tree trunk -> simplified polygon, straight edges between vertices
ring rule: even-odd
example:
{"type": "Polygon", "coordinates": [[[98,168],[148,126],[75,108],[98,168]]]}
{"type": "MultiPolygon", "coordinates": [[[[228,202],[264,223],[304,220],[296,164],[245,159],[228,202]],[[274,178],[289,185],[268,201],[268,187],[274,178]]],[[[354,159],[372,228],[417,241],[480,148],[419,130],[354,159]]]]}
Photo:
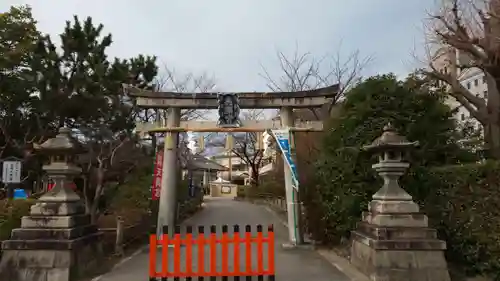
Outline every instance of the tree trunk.
{"type": "Polygon", "coordinates": [[[491,74],[486,74],[487,78],[488,86],[487,113],[488,117],[487,120],[488,121],[484,129],[484,133],[485,147],[487,150],[487,158],[496,160],[500,159],[500,94],[497,85],[500,85],[500,74],[494,76],[499,78],[493,78],[491,74]]]}
{"type": "Polygon", "coordinates": [[[257,169],[255,164],[252,164],[251,167],[252,172],[251,175],[250,180],[250,184],[255,186],[258,187],[259,185],[259,170],[257,169]]]}
{"type": "Polygon", "coordinates": [[[89,185],[91,182],[91,180],[90,173],[87,173],[87,177],[85,181],[84,179],[83,190],[83,192],[85,208],[86,214],[91,214],[91,210],[92,200],[90,194],[90,190],[89,185]]]}
{"type": "Polygon", "coordinates": [[[485,147],[487,150],[486,158],[490,159],[494,159],[496,160],[500,159],[500,124],[496,123],[498,124],[488,124],[485,129],[485,147]]]}
{"type": "Polygon", "coordinates": [[[155,154],[157,151],[156,152],[157,148],[157,137],[155,133],[151,134],[152,145],[153,149],[152,153],[153,155],[151,156],[155,156],[155,154]]]}
{"type": "Polygon", "coordinates": [[[252,176],[250,180],[250,184],[256,186],[257,188],[260,184],[259,181],[259,177],[257,176],[252,176]]]}
{"type": "Polygon", "coordinates": [[[5,196],[9,199],[13,199],[14,197],[14,184],[10,183],[6,184],[6,192],[7,190],[6,194],[8,194],[5,196]]]}
{"type": "Polygon", "coordinates": [[[103,166],[101,164],[97,169],[96,174],[97,172],[97,175],[96,180],[97,180],[95,192],[92,204],[90,210],[91,221],[94,225],[96,223],[99,215],[99,206],[100,200],[102,193],[104,181],[104,174],[105,170],[103,166]]]}
{"type": "Polygon", "coordinates": [[[58,121],[59,128],[61,128],[65,126],[65,118],[64,116],[60,116],[59,120],[58,121]]]}
{"type": "Polygon", "coordinates": [[[90,215],[92,225],[97,223],[98,215],[98,202],[96,201],[94,201],[91,206],[90,211],[90,215]]]}

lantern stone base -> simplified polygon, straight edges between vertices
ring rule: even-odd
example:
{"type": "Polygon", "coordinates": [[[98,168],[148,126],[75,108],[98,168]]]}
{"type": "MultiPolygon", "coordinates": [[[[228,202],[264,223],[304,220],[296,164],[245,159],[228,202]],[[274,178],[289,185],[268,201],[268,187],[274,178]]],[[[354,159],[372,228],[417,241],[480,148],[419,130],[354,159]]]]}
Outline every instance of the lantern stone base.
{"type": "Polygon", "coordinates": [[[2,242],[3,255],[0,264],[0,275],[3,279],[11,281],[72,281],[80,278],[97,267],[102,256],[101,239],[102,235],[95,225],[90,224],[90,219],[89,215],[84,214],[79,202],[69,202],[53,203],[41,202],[31,208],[31,215],[22,218],[21,228],[12,230],[11,239],[2,242]],[[53,215],[63,209],[61,213],[70,215],[53,215]]]}
{"type": "Polygon", "coordinates": [[[85,211],[85,207],[80,204],[74,204],[66,202],[37,202],[35,205],[31,206],[30,213],[32,216],[38,215],[42,215],[65,216],[77,214],[83,214],[85,211]]]}
{"type": "Polygon", "coordinates": [[[69,241],[40,240],[36,241],[5,241],[1,264],[0,265],[0,275],[10,281],[63,281],[76,280],[97,267],[99,258],[102,254],[97,243],[98,238],[97,234],[86,237],[69,241]]]}
{"type": "MultiPolygon", "coordinates": [[[[431,228],[414,226],[415,222],[410,219],[408,221],[409,226],[382,226],[373,224],[366,221],[359,223],[356,231],[352,232],[351,263],[366,275],[373,281],[399,281],[403,280],[416,281],[449,281],[450,279],[444,254],[446,247],[445,242],[437,239],[436,230],[431,228]]],[[[417,214],[408,214],[409,218],[413,217],[417,214]]],[[[421,216],[415,221],[422,221],[421,216]]],[[[402,214],[397,214],[399,219],[402,214]]],[[[424,214],[425,220],[428,221],[424,214]]]]}

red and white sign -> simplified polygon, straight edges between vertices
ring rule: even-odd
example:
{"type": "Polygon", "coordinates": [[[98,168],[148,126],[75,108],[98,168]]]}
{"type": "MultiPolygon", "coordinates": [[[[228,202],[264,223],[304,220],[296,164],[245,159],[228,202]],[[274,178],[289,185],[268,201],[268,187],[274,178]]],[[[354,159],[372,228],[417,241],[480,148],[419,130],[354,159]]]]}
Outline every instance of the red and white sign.
{"type": "Polygon", "coordinates": [[[161,186],[162,177],[163,157],[163,150],[162,150],[157,151],[154,167],[154,171],[152,187],[152,200],[157,200],[160,198],[161,186]]]}

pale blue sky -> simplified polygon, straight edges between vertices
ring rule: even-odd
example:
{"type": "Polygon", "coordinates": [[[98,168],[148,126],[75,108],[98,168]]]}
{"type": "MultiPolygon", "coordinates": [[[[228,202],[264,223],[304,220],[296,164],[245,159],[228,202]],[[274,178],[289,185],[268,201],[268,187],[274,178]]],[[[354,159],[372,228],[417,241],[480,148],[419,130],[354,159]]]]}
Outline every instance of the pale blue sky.
{"type": "Polygon", "coordinates": [[[64,22],[76,14],[81,17],[91,16],[95,22],[104,23],[105,31],[113,34],[114,42],[109,54],[113,56],[128,57],[141,53],[155,55],[171,67],[181,72],[208,73],[216,77],[219,91],[250,91],[267,90],[265,80],[258,75],[262,72],[261,65],[265,65],[271,74],[277,74],[276,50],[292,55],[297,45],[300,51],[309,52],[319,57],[327,53],[336,53],[341,40],[343,54],[358,48],[363,56],[371,55],[375,59],[366,70],[365,75],[392,72],[403,75],[411,70],[415,62],[412,53],[415,47],[421,48],[423,41],[422,21],[433,6],[435,0],[234,0],[144,0],[140,1],[134,0],[59,0],[0,0],[0,11],[6,11],[10,5],[28,4],[32,6],[34,15],[39,22],[39,28],[44,32],[56,35],[63,31],[64,22]]]}

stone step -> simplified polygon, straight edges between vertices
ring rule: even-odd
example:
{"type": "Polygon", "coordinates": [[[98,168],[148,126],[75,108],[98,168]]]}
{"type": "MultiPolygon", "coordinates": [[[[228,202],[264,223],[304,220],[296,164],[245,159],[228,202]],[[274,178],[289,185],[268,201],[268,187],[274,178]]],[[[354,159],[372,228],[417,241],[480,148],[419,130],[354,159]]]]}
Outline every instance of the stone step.
{"type": "Polygon", "coordinates": [[[71,240],[53,240],[49,239],[27,240],[7,240],[2,242],[2,250],[66,250],[77,249],[88,244],[95,243],[102,237],[102,233],[98,232],[85,236],[81,237],[71,240]]]}
{"type": "Polygon", "coordinates": [[[85,209],[84,205],[80,203],[52,202],[45,202],[41,201],[30,207],[30,214],[35,216],[40,215],[48,216],[46,215],[55,216],[59,216],[76,215],[85,213],[85,209]]]}
{"type": "Polygon", "coordinates": [[[379,213],[363,212],[362,217],[362,221],[379,226],[390,227],[428,227],[428,219],[426,215],[422,213],[379,213]]]}
{"type": "Polygon", "coordinates": [[[396,240],[378,240],[363,233],[354,230],[351,234],[351,238],[376,250],[446,250],[446,245],[445,241],[440,240],[436,239],[418,239],[396,240]]]}
{"type": "Polygon", "coordinates": [[[387,227],[379,226],[371,224],[364,222],[357,222],[357,231],[368,235],[376,239],[383,240],[397,240],[420,239],[437,239],[437,231],[431,228],[417,227],[387,227]]]}
{"type": "Polygon", "coordinates": [[[12,240],[29,240],[50,239],[54,239],[71,240],[97,232],[98,230],[97,226],[93,225],[88,225],[72,228],[63,228],[59,229],[47,228],[43,229],[39,228],[21,228],[13,229],[11,237],[12,240]]]}
{"type": "Polygon", "coordinates": [[[396,201],[392,200],[392,201],[373,200],[369,203],[368,210],[373,213],[419,213],[419,205],[412,201],[396,201]]]}
{"type": "Polygon", "coordinates": [[[38,216],[33,215],[27,216],[22,217],[21,224],[21,228],[72,228],[76,226],[87,225],[91,223],[90,215],[86,214],[81,215],[65,216],[46,216],[42,215],[38,216]]]}

